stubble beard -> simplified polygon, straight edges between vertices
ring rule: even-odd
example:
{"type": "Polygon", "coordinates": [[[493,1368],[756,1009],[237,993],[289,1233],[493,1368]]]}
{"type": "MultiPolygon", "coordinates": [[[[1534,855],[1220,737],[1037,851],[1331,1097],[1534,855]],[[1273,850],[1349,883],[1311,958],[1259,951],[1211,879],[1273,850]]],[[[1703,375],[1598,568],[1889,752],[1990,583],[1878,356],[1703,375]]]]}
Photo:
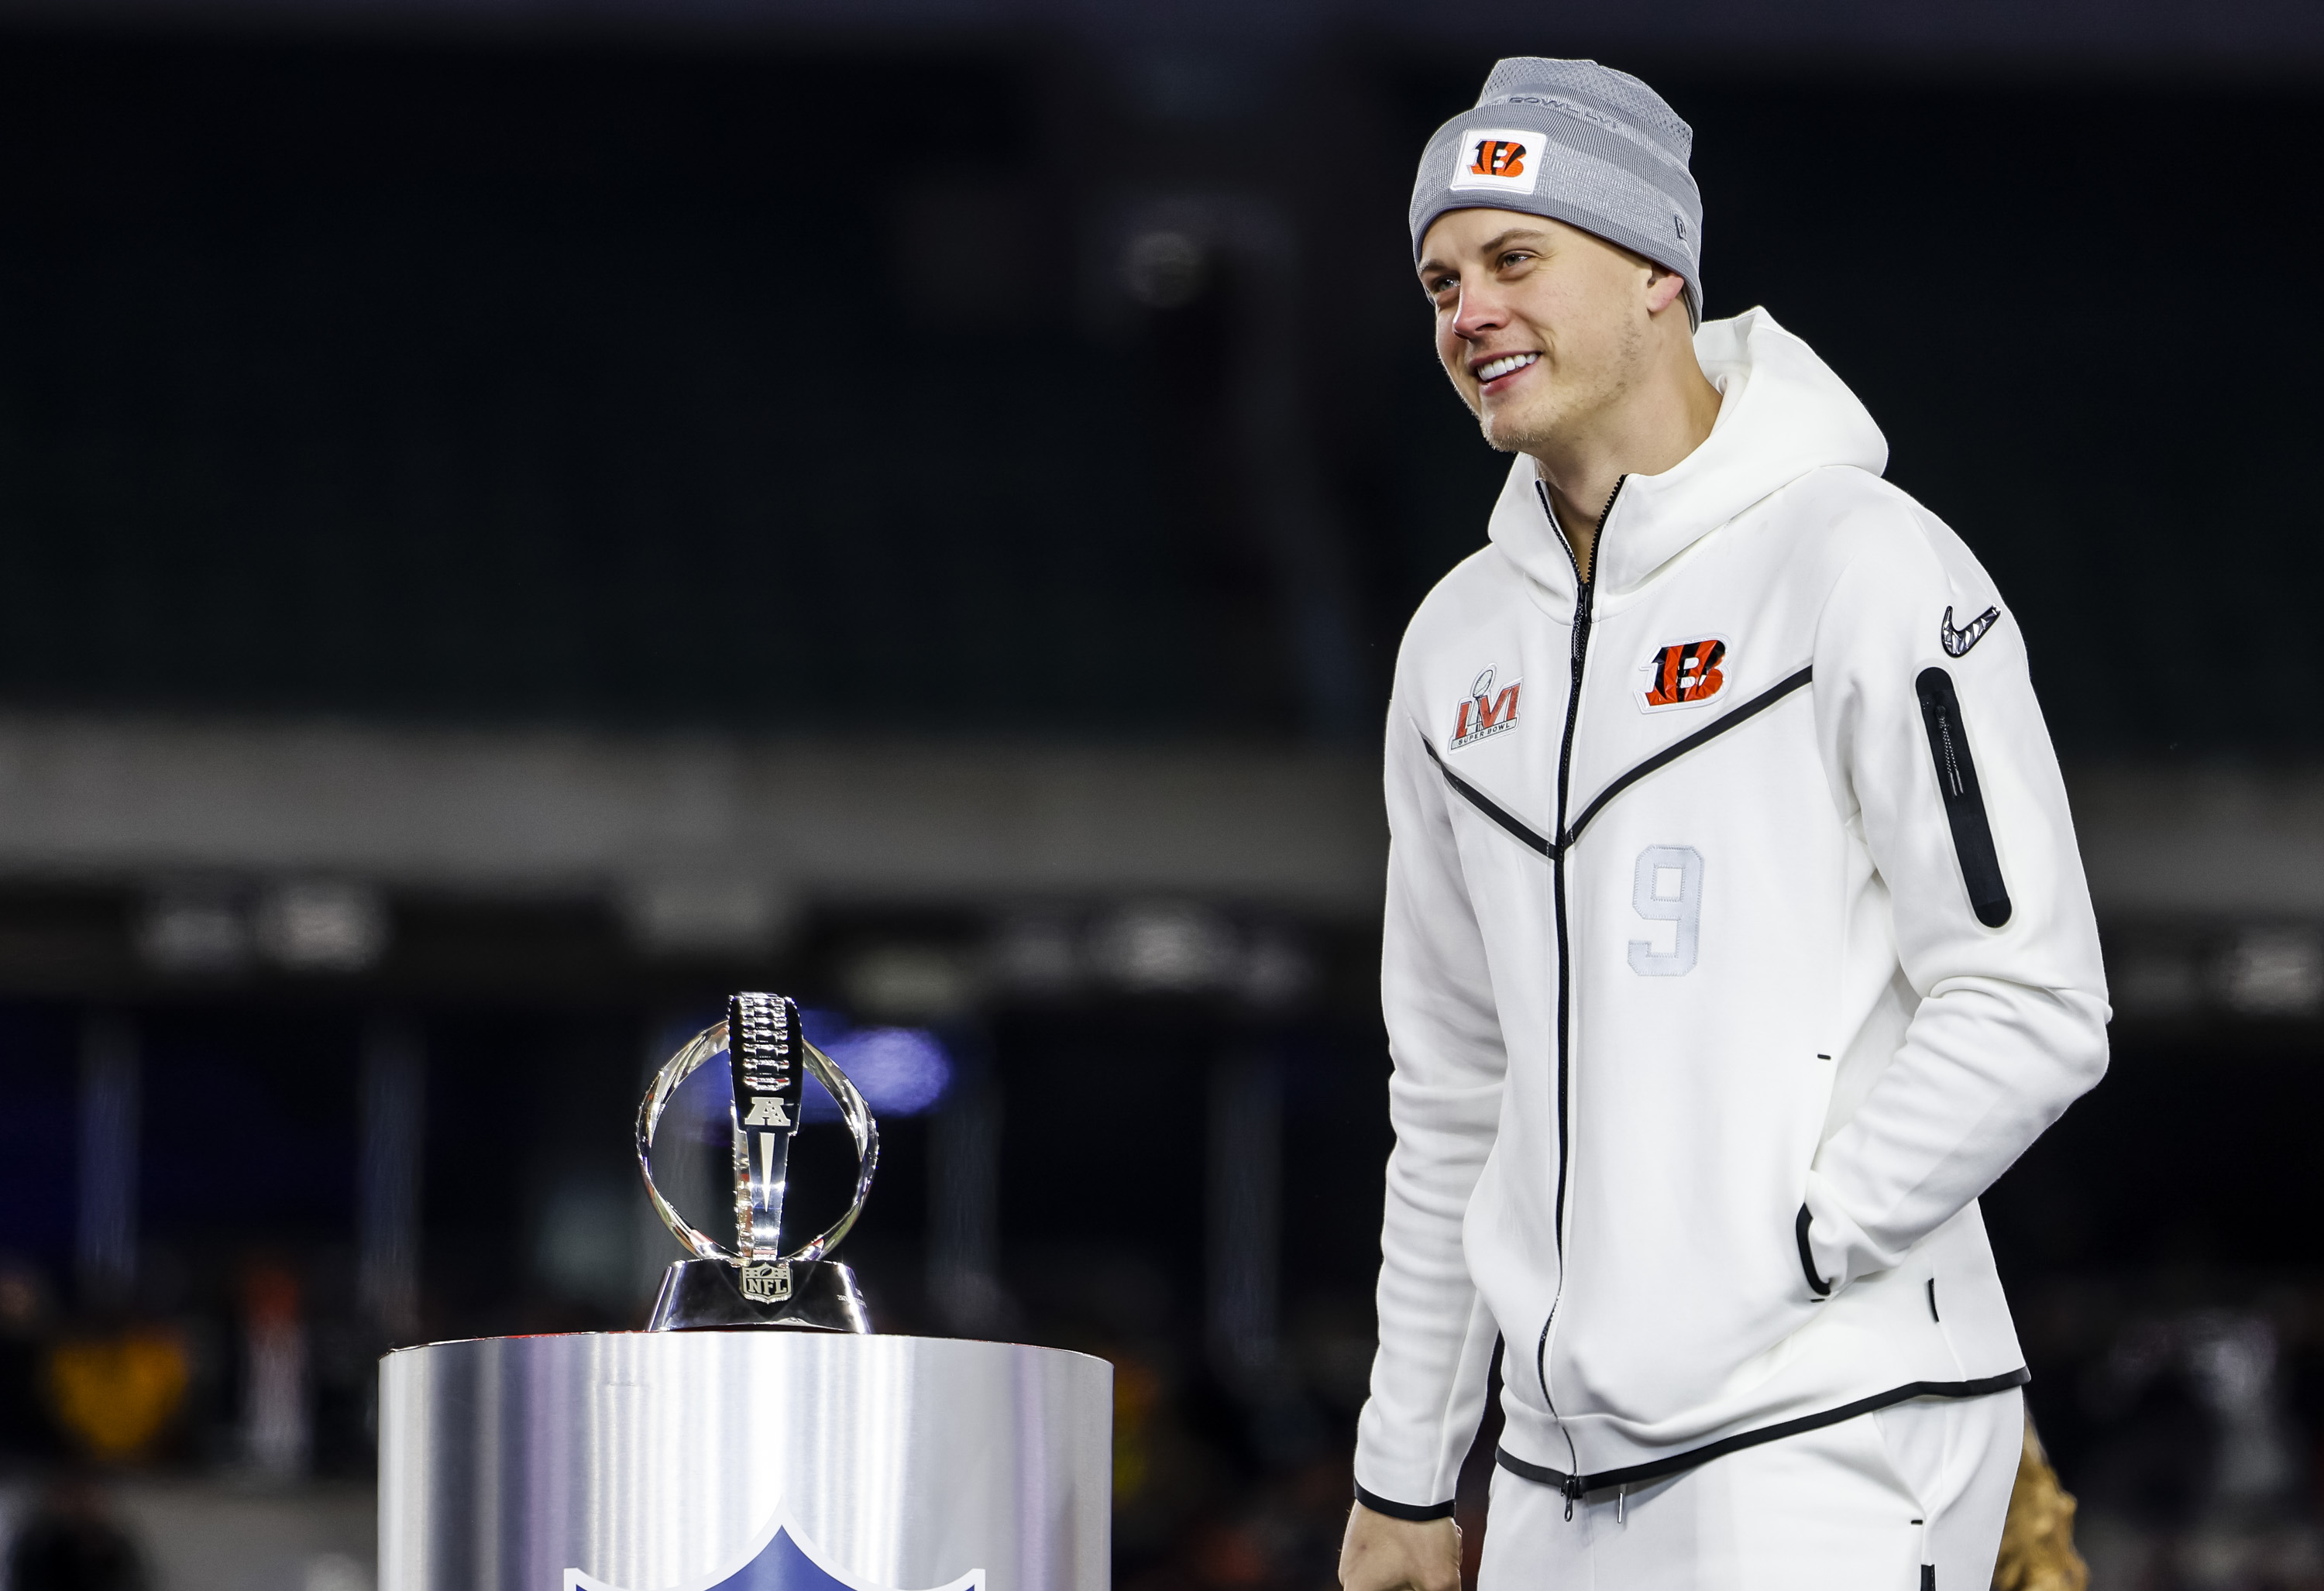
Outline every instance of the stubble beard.
{"type": "Polygon", "coordinates": [[[1565,405],[1545,402],[1529,407],[1523,412],[1494,415],[1479,409],[1478,417],[1481,435],[1489,446],[1502,453],[1536,455],[1553,445],[1566,416],[1565,405]]]}
{"type": "Polygon", "coordinates": [[[1490,415],[1481,404],[1471,400],[1484,440],[1497,451],[1542,457],[1600,416],[1621,406],[1648,359],[1647,335],[1642,324],[1625,325],[1609,338],[1584,341],[1576,356],[1562,359],[1555,370],[1540,370],[1547,384],[1530,402],[1490,415]]]}
{"type": "Polygon", "coordinates": [[[1554,446],[1561,435],[1568,431],[1581,415],[1587,413],[1596,394],[1575,391],[1566,369],[1550,369],[1546,356],[1535,369],[1536,389],[1526,400],[1490,409],[1476,399],[1470,400],[1484,440],[1498,452],[1536,455],[1554,446]]]}

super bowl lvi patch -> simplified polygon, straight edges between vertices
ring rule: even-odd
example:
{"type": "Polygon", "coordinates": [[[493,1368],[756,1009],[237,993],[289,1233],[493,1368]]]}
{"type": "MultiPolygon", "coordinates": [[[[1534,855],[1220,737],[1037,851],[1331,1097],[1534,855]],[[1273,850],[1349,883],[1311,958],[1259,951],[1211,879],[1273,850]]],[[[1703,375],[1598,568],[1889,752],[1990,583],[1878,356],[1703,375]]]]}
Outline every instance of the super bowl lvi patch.
{"type": "Polygon", "coordinates": [[[1448,750],[1454,750],[1480,740],[1516,728],[1522,681],[1512,680],[1496,689],[1496,668],[1489,667],[1473,681],[1469,693],[1455,710],[1448,750]]]}

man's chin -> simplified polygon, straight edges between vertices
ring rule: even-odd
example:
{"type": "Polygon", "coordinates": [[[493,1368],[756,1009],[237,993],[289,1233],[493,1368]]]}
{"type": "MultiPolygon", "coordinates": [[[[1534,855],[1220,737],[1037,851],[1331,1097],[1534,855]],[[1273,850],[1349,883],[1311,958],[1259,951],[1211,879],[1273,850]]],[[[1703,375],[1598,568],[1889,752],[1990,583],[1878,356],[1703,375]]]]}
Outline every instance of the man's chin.
{"type": "Polygon", "coordinates": [[[1545,440],[1548,428],[1538,423],[1529,424],[1516,414],[1486,411],[1479,416],[1481,435],[1491,447],[1502,453],[1535,452],[1545,440]]]}

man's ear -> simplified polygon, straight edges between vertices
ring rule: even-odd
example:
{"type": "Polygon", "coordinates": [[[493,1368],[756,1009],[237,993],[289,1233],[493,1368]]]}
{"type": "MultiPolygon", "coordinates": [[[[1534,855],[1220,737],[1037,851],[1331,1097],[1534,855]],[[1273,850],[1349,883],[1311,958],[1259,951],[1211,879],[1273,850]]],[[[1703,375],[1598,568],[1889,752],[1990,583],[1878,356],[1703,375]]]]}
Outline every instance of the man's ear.
{"type": "Polygon", "coordinates": [[[1650,315],[1659,315],[1681,297],[1684,290],[1684,278],[1658,265],[1652,269],[1646,290],[1646,305],[1650,315]]]}

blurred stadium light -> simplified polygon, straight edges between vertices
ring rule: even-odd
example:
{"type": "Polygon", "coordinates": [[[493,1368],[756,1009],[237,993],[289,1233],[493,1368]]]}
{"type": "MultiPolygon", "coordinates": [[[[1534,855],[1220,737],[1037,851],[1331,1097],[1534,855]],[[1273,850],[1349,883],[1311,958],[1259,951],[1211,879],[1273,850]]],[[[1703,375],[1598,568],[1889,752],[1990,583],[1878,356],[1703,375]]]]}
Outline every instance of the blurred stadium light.
{"type": "MultiPolygon", "coordinates": [[[[938,1104],[953,1082],[954,1064],[936,1035],[922,1028],[887,1026],[859,1027],[832,1011],[809,1008],[801,1013],[809,1041],[824,1050],[858,1087],[875,1116],[881,1119],[903,1119],[921,1115],[938,1104]]],[[[800,1117],[805,1122],[841,1120],[836,1104],[818,1087],[806,1091],[800,1117]]]]}

